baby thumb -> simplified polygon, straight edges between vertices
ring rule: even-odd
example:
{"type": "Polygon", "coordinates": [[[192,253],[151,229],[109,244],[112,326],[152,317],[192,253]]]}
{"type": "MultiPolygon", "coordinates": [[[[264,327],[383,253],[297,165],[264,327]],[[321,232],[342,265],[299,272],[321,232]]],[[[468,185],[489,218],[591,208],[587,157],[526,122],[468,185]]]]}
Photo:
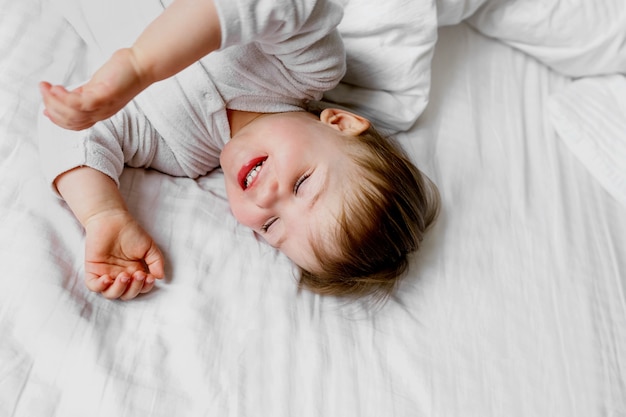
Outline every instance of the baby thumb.
{"type": "Polygon", "coordinates": [[[164,261],[163,256],[161,252],[157,246],[153,243],[150,248],[145,255],[144,260],[149,272],[154,278],[158,279],[162,279],[164,276],[164,261]]]}

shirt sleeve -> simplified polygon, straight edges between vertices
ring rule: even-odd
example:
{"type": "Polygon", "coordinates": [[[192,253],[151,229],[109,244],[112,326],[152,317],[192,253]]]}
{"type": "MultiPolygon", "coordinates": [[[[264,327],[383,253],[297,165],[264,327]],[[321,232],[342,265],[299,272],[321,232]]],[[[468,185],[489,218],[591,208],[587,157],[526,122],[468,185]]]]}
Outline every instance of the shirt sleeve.
{"type": "Polygon", "coordinates": [[[256,44],[262,52],[279,60],[294,82],[306,89],[324,92],[334,87],[341,79],[345,72],[345,52],[337,27],[343,16],[343,8],[330,0],[215,0],[222,29],[222,49],[237,45],[256,44]]]}
{"type": "Polygon", "coordinates": [[[90,128],[80,131],[67,130],[59,127],[42,115],[38,122],[39,136],[39,149],[45,178],[51,185],[53,190],[57,192],[54,182],[59,175],[78,167],[87,166],[97,170],[112,178],[119,187],[119,179],[125,165],[146,168],[152,167],[170,175],[185,176],[184,171],[163,139],[143,114],[139,111],[133,101],[111,118],[96,124],[90,128]]]}

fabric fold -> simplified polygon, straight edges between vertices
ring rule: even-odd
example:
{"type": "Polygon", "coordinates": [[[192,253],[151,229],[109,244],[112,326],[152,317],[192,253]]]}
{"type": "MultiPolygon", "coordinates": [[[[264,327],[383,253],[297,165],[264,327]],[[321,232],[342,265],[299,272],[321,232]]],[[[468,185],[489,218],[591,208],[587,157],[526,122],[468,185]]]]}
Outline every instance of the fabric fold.
{"type": "Polygon", "coordinates": [[[550,119],[558,135],[581,162],[606,190],[622,204],[626,206],[626,77],[618,75],[584,78],[574,82],[549,98],[548,106],[550,119]]]}

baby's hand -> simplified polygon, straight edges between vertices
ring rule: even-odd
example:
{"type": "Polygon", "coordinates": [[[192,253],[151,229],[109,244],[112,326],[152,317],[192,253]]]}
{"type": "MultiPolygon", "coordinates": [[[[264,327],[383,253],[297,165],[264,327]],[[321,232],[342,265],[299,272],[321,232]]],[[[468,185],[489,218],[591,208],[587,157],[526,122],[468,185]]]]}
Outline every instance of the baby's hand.
{"type": "Polygon", "coordinates": [[[39,85],[45,107],[44,114],[53,122],[63,128],[74,130],[82,130],[90,127],[97,122],[109,118],[120,110],[139,93],[151,83],[141,73],[131,49],[121,49],[114,54],[94,75],[87,83],[71,91],[62,86],[56,85],[54,86],[47,82],[41,82],[39,85]]]}
{"type": "Polygon", "coordinates": [[[86,237],[85,257],[86,285],[92,291],[102,293],[105,298],[112,299],[130,300],[141,293],[147,293],[153,288],[155,280],[164,277],[164,263],[162,254],[150,236],[143,230],[132,216],[126,212],[107,213],[99,214],[85,223],[86,237]]]}

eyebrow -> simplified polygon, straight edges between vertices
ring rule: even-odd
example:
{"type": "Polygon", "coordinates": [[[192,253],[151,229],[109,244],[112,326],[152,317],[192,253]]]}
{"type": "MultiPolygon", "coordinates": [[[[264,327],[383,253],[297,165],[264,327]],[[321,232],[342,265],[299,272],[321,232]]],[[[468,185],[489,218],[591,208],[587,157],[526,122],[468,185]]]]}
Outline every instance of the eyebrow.
{"type": "MultiPolygon", "coordinates": [[[[309,210],[312,210],[318,201],[321,195],[327,190],[329,182],[329,170],[327,169],[324,174],[319,175],[325,175],[321,183],[316,192],[310,200],[307,206],[309,210]]],[[[275,245],[276,248],[280,249],[287,238],[288,233],[286,230],[278,240],[275,245]]]]}

